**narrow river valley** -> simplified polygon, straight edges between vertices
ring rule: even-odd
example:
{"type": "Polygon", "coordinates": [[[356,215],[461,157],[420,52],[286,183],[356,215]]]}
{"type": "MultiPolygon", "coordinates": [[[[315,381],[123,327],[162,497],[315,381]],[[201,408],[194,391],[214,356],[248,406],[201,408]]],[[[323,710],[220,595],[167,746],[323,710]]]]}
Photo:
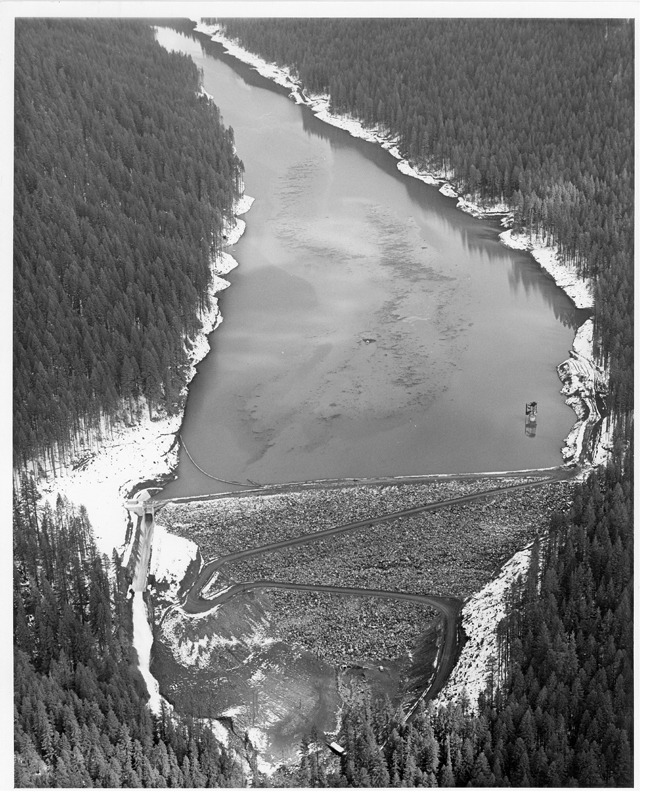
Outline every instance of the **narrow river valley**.
{"type": "Polygon", "coordinates": [[[157,30],[160,43],[190,55],[202,72],[204,90],[215,99],[245,167],[245,194],[255,200],[245,215],[245,234],[227,249],[238,263],[217,297],[223,320],[209,338],[210,350],[191,383],[183,420],[176,478],[156,496],[156,502],[230,492],[237,497],[168,505],[160,511],[160,532],[199,547],[201,560],[186,562],[181,603],[169,599],[166,580],[152,567],[154,643],[151,668],[164,695],[179,709],[197,703],[258,738],[257,750],[269,764],[282,763],[312,725],[334,736],[342,700],[358,681],[414,710],[418,699],[437,694],[453,670],[464,643],[461,607],[509,557],[527,544],[550,495],[536,485],[509,486],[540,470],[538,484],[564,483],[563,471],[546,471],[561,464],[561,445],[576,418],[562,397],[556,366],[567,358],[578,326],[587,318],[527,253],[504,248],[498,237],[500,219],[478,220],[456,208],[456,200],[401,172],[390,152],[319,120],[308,106],[296,105],[283,90],[198,33],[191,38],[169,29],[157,30]],[[382,486],[374,477],[474,473],[470,482],[382,486]],[[340,481],[339,490],[316,487],[291,497],[286,483],[319,480],[340,481]],[[539,406],[536,436],[525,435],[525,405],[534,400],[539,406]],[[477,494],[477,511],[465,496],[474,481],[487,481],[489,498],[477,494]],[[510,489],[525,490],[519,512],[511,515],[510,489]],[[477,472],[508,472],[491,484],[477,472]],[[476,539],[464,552],[458,545],[468,536],[476,539]],[[276,485],[258,493],[255,484],[276,485]]]}
{"type": "Polygon", "coordinates": [[[10,16],[8,56],[13,59],[13,651],[13,765],[4,772],[15,788],[275,788],[626,787],[634,785],[634,253],[634,137],[637,34],[631,17],[558,14],[545,18],[420,14],[415,17],[313,16],[303,8],[295,17],[142,17],[10,16]]]}

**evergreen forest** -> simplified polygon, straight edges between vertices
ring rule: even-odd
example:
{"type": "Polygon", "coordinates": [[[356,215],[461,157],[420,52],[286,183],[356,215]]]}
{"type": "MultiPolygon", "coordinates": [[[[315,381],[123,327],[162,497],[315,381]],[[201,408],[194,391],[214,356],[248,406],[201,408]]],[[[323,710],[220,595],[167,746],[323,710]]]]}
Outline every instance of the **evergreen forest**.
{"type": "MultiPolygon", "coordinates": [[[[575,487],[571,509],[548,518],[548,534],[535,543],[529,573],[513,590],[499,633],[498,684],[483,694],[477,716],[464,705],[420,708],[410,719],[385,701],[357,698],[344,707],[339,741],[346,751],[341,759],[326,756],[315,732],[303,742],[301,764],[268,777],[253,772],[253,785],[273,787],[621,787],[633,785],[633,358],[634,24],[618,20],[553,20],[243,19],[222,21],[228,34],[267,59],[290,66],[308,93],[328,92],[333,112],[354,115],[396,137],[403,155],[422,167],[445,172],[464,191],[483,201],[505,201],[514,209],[514,225],[542,235],[595,284],[596,352],[609,371],[610,412],[617,436],[610,462],[575,487]]],[[[69,455],[99,421],[136,418],[144,397],[153,415],[181,408],[190,344],[209,301],[210,268],[240,189],[243,169],[215,105],[200,92],[200,74],[189,58],[159,48],[151,26],[141,21],[24,19],[16,21],[14,191],[14,464],[69,455]]],[[[151,714],[134,652],[126,581],[116,556],[111,561],[97,553],[87,514],[59,497],[53,508],[42,504],[35,483],[24,480],[14,499],[14,785],[22,787],[234,787],[250,783],[240,763],[199,720],[151,714]]]]}
{"type": "Polygon", "coordinates": [[[132,21],[18,19],[15,40],[14,307],[14,460],[23,464],[36,456],[55,463],[55,454],[70,454],[87,430],[120,414],[129,422],[142,396],[151,410],[177,411],[186,380],[187,346],[199,328],[199,316],[209,302],[210,264],[220,247],[223,224],[230,219],[233,201],[239,191],[242,165],[233,150],[233,132],[223,127],[217,107],[201,93],[199,72],[188,57],[167,52],[156,43],[152,26],[132,21]]]}
{"type": "Polygon", "coordinates": [[[157,717],[147,707],[148,694],[132,646],[132,619],[126,581],[116,553],[112,563],[97,552],[85,509],[76,509],[59,496],[54,508],[36,503],[39,497],[33,484],[26,484],[14,507],[14,784],[21,788],[131,787],[141,788],[242,786],[241,766],[221,747],[208,726],[191,719],[173,722],[163,708],[157,717]]]}
{"type": "MultiPolygon", "coordinates": [[[[76,444],[103,420],[135,421],[144,398],[151,414],[178,411],[186,381],[187,352],[209,302],[210,264],[220,250],[223,228],[240,193],[243,166],[233,150],[233,132],[224,128],[217,107],[200,91],[200,76],[191,59],[160,48],[150,25],[138,21],[18,19],[15,32],[14,257],[14,467],[19,469],[35,456],[56,463],[57,456],[73,457],[76,444]]],[[[117,555],[111,563],[97,552],[87,515],[59,496],[54,509],[43,503],[33,481],[24,479],[14,499],[14,781],[16,787],[221,787],[245,785],[241,766],[201,721],[152,714],[132,643],[131,601],[117,555]]]]}

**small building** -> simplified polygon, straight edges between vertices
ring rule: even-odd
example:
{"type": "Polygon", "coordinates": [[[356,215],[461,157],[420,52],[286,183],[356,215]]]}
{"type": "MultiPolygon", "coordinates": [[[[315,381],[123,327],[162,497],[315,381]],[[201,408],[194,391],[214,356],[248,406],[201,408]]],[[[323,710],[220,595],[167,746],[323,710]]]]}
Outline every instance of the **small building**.
{"type": "Polygon", "coordinates": [[[342,757],[346,752],[344,748],[336,742],[334,741],[328,743],[329,748],[332,752],[340,757],[342,757]]]}
{"type": "Polygon", "coordinates": [[[154,520],[155,507],[155,503],[149,501],[145,501],[143,505],[144,509],[144,517],[145,523],[151,524],[154,520]]]}

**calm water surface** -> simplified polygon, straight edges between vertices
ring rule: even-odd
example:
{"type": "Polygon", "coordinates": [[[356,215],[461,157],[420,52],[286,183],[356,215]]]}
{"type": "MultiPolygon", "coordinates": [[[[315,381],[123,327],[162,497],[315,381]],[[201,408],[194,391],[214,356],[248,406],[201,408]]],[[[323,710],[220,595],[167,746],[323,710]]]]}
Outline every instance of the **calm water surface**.
{"type": "MultiPolygon", "coordinates": [[[[560,447],[575,418],[559,393],[556,365],[567,357],[576,328],[586,318],[528,255],[508,250],[498,242],[498,222],[474,220],[432,187],[398,173],[396,160],[381,148],[359,140],[316,119],[308,108],[295,105],[280,89],[223,53],[221,46],[162,29],[158,38],[164,46],[189,53],[204,73],[204,85],[235,132],[236,148],[245,165],[245,192],[255,198],[242,239],[231,250],[240,266],[227,276],[233,286],[218,296],[224,321],[210,339],[211,351],[192,382],[181,433],[195,461],[209,474],[229,480],[269,483],[306,479],[507,470],[550,466],[560,463],[560,447]],[[532,439],[524,433],[525,401],[539,403],[537,435],[532,439]]],[[[178,479],[163,492],[168,497],[220,492],[233,488],[203,476],[181,451],[178,479]]]]}

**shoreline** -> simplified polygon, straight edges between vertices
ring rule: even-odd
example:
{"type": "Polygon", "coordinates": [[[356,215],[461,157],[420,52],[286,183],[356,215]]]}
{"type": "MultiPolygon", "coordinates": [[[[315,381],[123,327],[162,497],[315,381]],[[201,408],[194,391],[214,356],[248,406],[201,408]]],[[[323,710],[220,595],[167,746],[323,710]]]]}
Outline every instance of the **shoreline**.
{"type": "MultiPolygon", "coordinates": [[[[299,80],[287,70],[267,62],[241,47],[223,34],[219,25],[205,26],[198,18],[195,30],[222,44],[228,54],[247,64],[265,77],[290,90],[289,95],[296,104],[308,105],[319,119],[366,141],[379,144],[397,159],[397,170],[429,185],[437,186],[443,195],[458,200],[457,207],[477,218],[501,216],[501,225],[507,229],[498,235],[503,246],[527,252],[566,294],[578,309],[592,309],[594,304],[593,288],[590,281],[579,278],[576,270],[562,263],[556,246],[547,245],[542,237],[511,230],[512,209],[502,204],[487,206],[462,196],[452,182],[454,176],[449,172],[428,172],[418,169],[403,158],[397,146],[397,140],[383,135],[379,129],[367,129],[361,122],[350,117],[338,117],[328,112],[329,97],[325,95],[309,98],[304,91],[299,80]]],[[[463,614],[467,640],[454,670],[435,703],[442,703],[458,699],[464,686],[469,691],[471,706],[476,709],[478,694],[486,687],[489,659],[495,648],[497,624],[504,614],[504,602],[509,586],[527,572],[531,543],[506,562],[492,580],[467,600],[463,614]]],[[[588,444],[586,434],[599,417],[594,399],[596,389],[604,387],[605,372],[595,360],[593,348],[593,322],[591,318],[577,329],[568,358],[557,366],[558,377],[564,386],[559,390],[578,417],[565,438],[561,453],[565,466],[583,464],[588,444]]],[[[612,432],[607,420],[607,431],[600,433],[593,444],[592,466],[605,463],[611,446],[612,432]]]]}
{"type": "Polygon", "coordinates": [[[186,383],[180,394],[182,408],[173,416],[149,416],[146,402],[139,399],[137,411],[139,418],[132,426],[123,422],[113,425],[111,430],[102,430],[80,456],[57,463],[55,477],[34,463],[31,471],[43,501],[55,502],[58,494],[65,495],[74,505],[86,507],[98,548],[109,556],[115,548],[122,558],[129,551],[125,536],[130,513],[124,507],[124,501],[135,487],[143,483],[153,484],[157,478],[171,474],[177,466],[178,448],[177,436],[182,424],[186,398],[197,367],[210,350],[208,337],[222,322],[217,293],[231,285],[224,277],[238,265],[233,255],[222,251],[237,242],[245,231],[245,222],[238,217],[250,209],[255,199],[243,194],[232,210],[235,221],[224,229],[221,253],[211,263],[211,280],[207,291],[211,299],[210,306],[199,318],[202,326],[187,351],[190,366],[186,383]]]}
{"type": "MultiPolygon", "coordinates": [[[[506,605],[511,585],[526,575],[529,567],[532,542],[516,553],[503,565],[495,576],[477,592],[467,598],[462,608],[462,625],[466,638],[458,660],[446,683],[433,702],[435,707],[445,706],[451,703],[460,703],[465,695],[468,703],[468,711],[474,715],[478,713],[478,702],[480,694],[487,689],[493,668],[492,662],[498,650],[497,641],[497,626],[506,615],[506,605]]],[[[501,684],[494,675],[494,690],[501,684]]]]}
{"type": "MultiPolygon", "coordinates": [[[[178,460],[177,434],[183,421],[185,402],[197,366],[210,351],[207,335],[217,329],[223,319],[216,294],[231,285],[224,277],[238,264],[230,253],[223,253],[211,264],[210,309],[201,317],[202,327],[188,353],[190,364],[187,382],[181,393],[182,409],[174,416],[150,419],[144,402],[137,408],[145,417],[133,426],[124,425],[115,433],[99,434],[96,443],[82,455],[89,457],[82,466],[57,465],[58,477],[44,483],[37,479],[37,486],[44,499],[54,502],[58,493],[65,494],[71,502],[86,507],[99,549],[109,555],[115,547],[123,558],[129,548],[124,536],[129,515],[122,504],[130,491],[141,482],[153,483],[161,476],[167,476],[176,469],[178,460]]],[[[366,129],[355,120],[335,117],[326,111],[328,97],[305,98],[299,83],[287,84],[272,78],[286,88],[294,87],[291,96],[296,103],[309,105],[317,117],[360,138],[379,144],[396,158],[399,171],[431,185],[440,186],[439,191],[446,196],[458,199],[457,207],[476,217],[507,215],[509,210],[503,206],[485,207],[460,197],[450,182],[452,175],[421,172],[402,158],[395,141],[366,129]]],[[[581,331],[593,320],[588,320],[576,333],[570,358],[556,369],[574,362],[578,368],[567,367],[570,377],[561,392],[578,401],[573,406],[578,419],[565,440],[566,447],[574,447],[573,460],[578,460],[585,445],[586,420],[580,419],[576,406],[583,400],[589,370],[578,370],[585,360],[596,370],[592,349],[592,329],[590,339],[581,331]]],[[[588,301],[582,286],[576,293],[578,300],[567,290],[575,283],[562,286],[551,270],[536,255],[542,248],[508,230],[499,235],[504,246],[529,251],[540,266],[547,271],[579,308],[592,307],[592,293],[589,305],[577,305],[588,301]]],[[[237,218],[223,239],[222,248],[231,247],[244,234],[245,222],[237,218]]],[[[235,218],[249,211],[254,198],[243,196],[232,211],[235,218]]],[[[498,577],[473,596],[469,602],[477,601],[524,550],[506,563],[498,577]]],[[[466,649],[470,639],[463,649],[457,667],[476,658],[475,653],[466,649]]],[[[161,549],[166,539],[154,538],[153,548],[161,549]]],[[[519,569],[525,571],[525,558],[521,557],[519,569]]],[[[200,22],[195,30],[211,35],[208,30],[200,30],[200,22]]],[[[215,40],[224,44],[228,40],[223,37],[215,40]]],[[[143,676],[146,665],[140,665],[143,676]]]]}
{"type": "Polygon", "coordinates": [[[289,96],[297,105],[307,105],[317,118],[333,126],[346,131],[356,138],[379,145],[397,159],[397,169],[402,173],[430,185],[439,187],[439,192],[445,196],[458,200],[457,207],[475,218],[501,217],[501,225],[508,229],[500,234],[501,242],[508,247],[529,252],[542,269],[550,274],[555,282],[580,309],[593,308],[593,292],[588,280],[579,278],[576,269],[561,263],[556,246],[546,246],[541,236],[532,236],[525,232],[515,234],[510,229],[513,209],[504,203],[485,203],[460,190],[454,183],[453,170],[432,170],[422,169],[410,163],[398,149],[398,137],[389,137],[380,127],[370,128],[355,117],[338,115],[328,112],[329,95],[307,95],[299,78],[292,74],[289,69],[267,61],[252,53],[224,34],[219,24],[205,25],[197,18],[189,18],[196,23],[194,31],[208,36],[223,46],[228,54],[256,70],[259,74],[290,90],[289,96]]]}
{"type": "MultiPolygon", "coordinates": [[[[356,118],[333,114],[328,111],[329,95],[307,95],[300,80],[289,69],[267,61],[246,49],[223,33],[220,24],[206,25],[200,19],[190,18],[195,24],[195,32],[206,35],[223,46],[227,53],[289,91],[289,96],[297,105],[307,105],[319,119],[365,141],[378,144],[397,160],[397,169],[402,173],[432,186],[438,186],[441,194],[457,200],[457,208],[477,218],[501,217],[501,225],[507,229],[499,234],[500,241],[506,247],[527,252],[579,309],[592,309],[594,304],[593,288],[590,281],[579,277],[575,268],[561,262],[556,245],[546,245],[543,237],[523,231],[515,233],[511,228],[513,210],[505,204],[485,204],[462,194],[452,182],[454,178],[452,170],[427,171],[412,165],[399,151],[397,138],[387,136],[379,127],[369,128],[356,118]]],[[[594,423],[591,413],[585,421],[582,409],[591,407],[595,383],[583,383],[578,387],[573,381],[571,393],[567,393],[565,385],[559,392],[569,395],[565,401],[575,412],[577,419],[563,441],[561,453],[567,466],[583,460],[588,443],[585,438],[586,422],[594,423]]],[[[590,337],[590,349],[586,351],[584,331],[588,321],[576,331],[569,358],[557,367],[558,371],[574,358],[583,365],[583,359],[589,362],[589,371],[593,376],[603,372],[595,360],[592,345],[592,331],[590,337]]],[[[597,452],[592,463],[602,463],[610,443],[610,430],[602,443],[594,445],[597,452]]],[[[560,372],[559,379],[564,382],[560,372]]]]}

